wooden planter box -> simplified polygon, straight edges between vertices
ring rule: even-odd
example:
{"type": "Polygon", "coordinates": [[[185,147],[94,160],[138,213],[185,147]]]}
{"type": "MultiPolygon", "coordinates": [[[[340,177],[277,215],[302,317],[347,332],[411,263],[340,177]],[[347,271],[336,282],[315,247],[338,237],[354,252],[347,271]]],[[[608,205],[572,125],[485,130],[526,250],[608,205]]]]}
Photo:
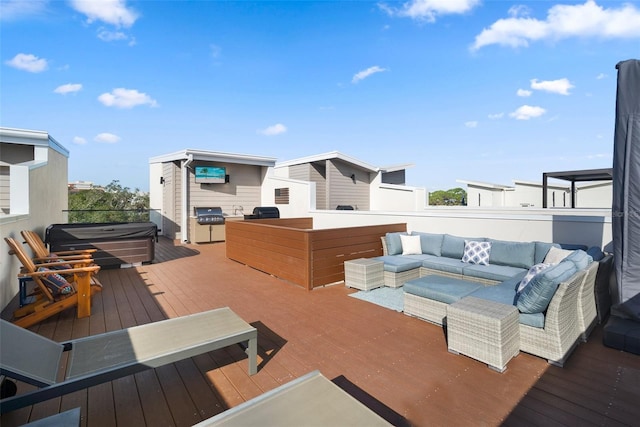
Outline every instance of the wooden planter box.
{"type": "Polygon", "coordinates": [[[344,262],[355,259],[382,256],[382,247],[380,237],[389,232],[397,232],[406,231],[406,224],[393,224],[340,228],[313,230],[313,218],[284,218],[229,222],[226,223],[226,254],[228,258],[242,263],[298,285],[310,290],[317,287],[339,282],[344,280],[344,262]]]}

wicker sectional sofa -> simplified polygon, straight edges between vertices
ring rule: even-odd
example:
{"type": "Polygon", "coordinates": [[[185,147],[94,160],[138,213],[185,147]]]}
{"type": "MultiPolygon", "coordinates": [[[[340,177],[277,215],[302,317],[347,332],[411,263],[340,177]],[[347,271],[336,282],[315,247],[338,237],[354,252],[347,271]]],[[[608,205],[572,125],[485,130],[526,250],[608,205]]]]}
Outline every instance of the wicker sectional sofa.
{"type": "Polygon", "coordinates": [[[551,363],[561,366],[580,340],[586,340],[597,320],[594,290],[599,263],[593,262],[593,257],[583,250],[562,250],[558,244],[539,242],[513,242],[484,238],[465,238],[446,234],[414,233],[420,240],[420,253],[413,244],[407,252],[406,233],[390,233],[382,237],[384,256],[376,258],[384,262],[385,275],[404,276],[411,272],[411,278],[398,285],[404,287],[404,313],[438,324],[446,323],[447,306],[467,296],[485,299],[516,306],[519,310],[520,330],[520,350],[546,359],[551,363]],[[468,260],[469,242],[490,242],[488,260],[478,263],[468,260]],[[539,274],[529,273],[530,268],[554,257],[558,259],[539,274]],[[532,285],[518,291],[520,284],[526,275],[532,285]]]}

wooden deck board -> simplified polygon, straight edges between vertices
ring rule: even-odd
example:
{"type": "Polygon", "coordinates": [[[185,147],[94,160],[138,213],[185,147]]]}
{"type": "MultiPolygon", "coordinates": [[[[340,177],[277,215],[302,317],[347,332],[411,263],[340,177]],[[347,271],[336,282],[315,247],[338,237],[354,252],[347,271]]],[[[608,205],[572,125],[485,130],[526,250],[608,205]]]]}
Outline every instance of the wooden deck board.
{"type": "MultiPolygon", "coordinates": [[[[247,375],[247,355],[236,345],[153,370],[146,371],[3,415],[0,421],[3,427],[17,426],[80,405],[82,412],[81,426],[191,425],[316,369],[396,425],[552,425],[582,424],[631,425],[640,418],[640,357],[602,346],[602,327],[597,327],[588,343],[580,344],[563,369],[548,365],[545,360],[523,353],[509,362],[507,372],[499,374],[473,359],[448,353],[443,329],[435,325],[349,297],[352,291],[341,284],[308,290],[225,258],[225,244],[177,245],[163,238],[156,246],[156,262],[129,269],[103,269],[98,275],[105,288],[93,297],[92,317],[77,320],[73,308],[30,328],[38,333],[60,341],[227,306],[258,329],[258,374],[247,375]]],[[[19,384],[21,391],[30,386],[19,384]]]]}

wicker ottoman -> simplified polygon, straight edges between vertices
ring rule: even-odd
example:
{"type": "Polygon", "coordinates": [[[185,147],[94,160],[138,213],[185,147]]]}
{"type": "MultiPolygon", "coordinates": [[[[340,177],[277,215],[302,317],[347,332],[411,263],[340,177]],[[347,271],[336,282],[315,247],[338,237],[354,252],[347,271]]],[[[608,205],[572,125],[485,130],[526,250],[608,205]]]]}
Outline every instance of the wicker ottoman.
{"type": "Polygon", "coordinates": [[[447,307],[447,326],[448,350],[453,353],[465,355],[488,364],[489,367],[499,372],[504,372],[507,364],[511,358],[519,355],[519,313],[515,306],[503,304],[470,296],[462,299],[452,304],[447,307]]]}
{"type": "Polygon", "coordinates": [[[362,258],[344,262],[345,276],[345,286],[366,291],[384,286],[383,263],[382,261],[370,259],[362,258]]]}

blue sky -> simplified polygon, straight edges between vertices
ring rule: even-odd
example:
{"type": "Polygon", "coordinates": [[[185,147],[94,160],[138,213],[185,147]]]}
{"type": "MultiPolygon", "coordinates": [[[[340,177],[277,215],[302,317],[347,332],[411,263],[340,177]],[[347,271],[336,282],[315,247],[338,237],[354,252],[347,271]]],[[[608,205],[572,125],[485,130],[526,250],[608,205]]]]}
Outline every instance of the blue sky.
{"type": "Polygon", "coordinates": [[[542,172],[610,167],[612,163],[617,62],[640,57],[640,1],[493,1],[483,0],[335,1],[149,1],[102,0],[80,1],[0,0],[0,126],[45,131],[70,150],[69,179],[90,181],[104,185],[116,179],[124,186],[148,190],[148,158],[187,148],[275,157],[279,162],[336,150],[377,167],[411,163],[406,183],[431,190],[458,187],[457,179],[512,184],[513,180],[541,181],[542,172]]]}

